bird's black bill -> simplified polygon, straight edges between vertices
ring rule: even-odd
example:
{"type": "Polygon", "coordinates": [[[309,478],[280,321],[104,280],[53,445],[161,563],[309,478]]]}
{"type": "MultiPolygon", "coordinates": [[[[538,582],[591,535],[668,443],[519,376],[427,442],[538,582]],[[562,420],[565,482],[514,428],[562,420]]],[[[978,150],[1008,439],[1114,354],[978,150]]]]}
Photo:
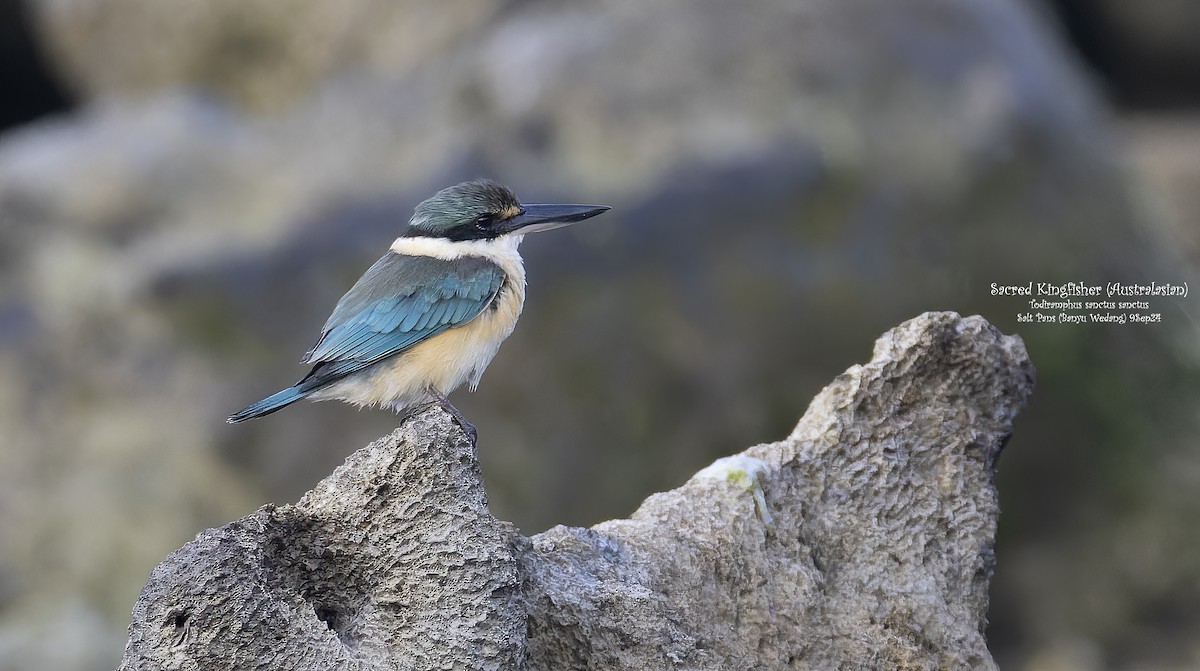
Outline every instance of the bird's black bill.
{"type": "Polygon", "coordinates": [[[523,213],[505,222],[505,232],[513,232],[530,233],[555,229],[588,219],[611,209],[609,206],[594,205],[566,204],[532,204],[522,205],[523,213]]]}

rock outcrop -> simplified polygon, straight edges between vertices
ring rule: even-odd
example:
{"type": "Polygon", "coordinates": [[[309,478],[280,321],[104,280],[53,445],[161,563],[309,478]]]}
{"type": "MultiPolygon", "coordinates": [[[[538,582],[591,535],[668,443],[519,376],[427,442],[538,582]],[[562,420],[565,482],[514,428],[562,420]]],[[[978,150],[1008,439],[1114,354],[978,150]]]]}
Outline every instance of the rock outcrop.
{"type": "Polygon", "coordinates": [[[474,445],[446,411],[435,407],[406,419],[396,431],[357,452],[295,505],[266,507],[236,522],[202,533],[156,568],[135,607],[122,671],[170,669],[660,669],[995,668],[983,635],[999,505],[992,470],[1034,385],[1034,370],[1019,337],[1003,335],[981,318],[928,312],[882,335],[870,363],[850,368],[821,392],[788,438],[720,459],[675,490],[650,496],[631,517],[585,528],[556,527],[528,539],[489,513],[474,445]]]}

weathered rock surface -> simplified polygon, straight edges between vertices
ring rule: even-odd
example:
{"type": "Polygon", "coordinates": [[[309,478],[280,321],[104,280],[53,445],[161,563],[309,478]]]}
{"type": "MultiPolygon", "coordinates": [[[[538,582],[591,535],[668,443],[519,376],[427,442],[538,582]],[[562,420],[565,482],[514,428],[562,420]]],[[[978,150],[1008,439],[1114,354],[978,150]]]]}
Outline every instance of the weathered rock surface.
{"type": "Polygon", "coordinates": [[[524,649],[524,620],[521,610],[514,528],[495,519],[488,511],[475,449],[448,414],[430,411],[406,421],[394,434],[358,451],[296,505],[264,507],[252,515],[201,535],[157,566],[136,606],[123,669],[221,669],[442,668],[449,659],[463,662],[454,668],[493,669],[514,668],[524,649]]]}
{"type": "Polygon", "coordinates": [[[136,605],[122,671],[161,669],[663,669],[995,668],[983,635],[998,509],[993,467],[1034,384],[1034,371],[1019,337],[1003,335],[981,318],[928,312],[884,334],[868,364],[852,367],[819,393],[790,437],[719,460],[673,491],[650,496],[632,516],[583,529],[559,526],[527,540],[488,513],[474,445],[440,407],[409,418],[394,433],[360,450],[295,506],[271,507],[199,536],[156,568],[136,605]]]}

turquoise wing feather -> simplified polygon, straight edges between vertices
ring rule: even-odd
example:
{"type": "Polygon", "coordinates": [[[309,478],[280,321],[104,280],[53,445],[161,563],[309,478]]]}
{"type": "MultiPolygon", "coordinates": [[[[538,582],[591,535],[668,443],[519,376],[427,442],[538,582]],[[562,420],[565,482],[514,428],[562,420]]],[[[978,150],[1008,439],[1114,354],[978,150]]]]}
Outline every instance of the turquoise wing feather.
{"type": "Polygon", "coordinates": [[[452,260],[389,253],[372,266],[340,301],[322,329],[322,336],[302,361],[317,365],[297,386],[303,392],[313,391],[382,360],[400,353],[426,339],[472,320],[494,300],[504,283],[506,274],[497,265],[481,257],[463,257],[452,260]]]}

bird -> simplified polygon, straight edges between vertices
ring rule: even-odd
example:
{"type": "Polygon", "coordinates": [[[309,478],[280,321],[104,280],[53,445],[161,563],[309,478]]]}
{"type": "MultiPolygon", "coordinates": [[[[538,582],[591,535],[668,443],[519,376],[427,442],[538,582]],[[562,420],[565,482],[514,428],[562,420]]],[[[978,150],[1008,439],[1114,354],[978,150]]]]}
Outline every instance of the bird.
{"type": "Polygon", "coordinates": [[[526,234],[555,229],[589,219],[612,208],[604,205],[558,204],[522,204],[510,189],[489,179],[476,179],[445,188],[417,205],[407,226],[382,257],[376,261],[337,303],[312,348],[300,360],[313,368],[297,383],[231,414],[226,421],[233,424],[269,415],[300,400],[340,400],[362,407],[384,407],[399,413],[440,402],[473,437],[475,429],[445,397],[467,381],[472,392],[503,341],[513,332],[525,300],[526,274],[518,248],[526,234]]]}

